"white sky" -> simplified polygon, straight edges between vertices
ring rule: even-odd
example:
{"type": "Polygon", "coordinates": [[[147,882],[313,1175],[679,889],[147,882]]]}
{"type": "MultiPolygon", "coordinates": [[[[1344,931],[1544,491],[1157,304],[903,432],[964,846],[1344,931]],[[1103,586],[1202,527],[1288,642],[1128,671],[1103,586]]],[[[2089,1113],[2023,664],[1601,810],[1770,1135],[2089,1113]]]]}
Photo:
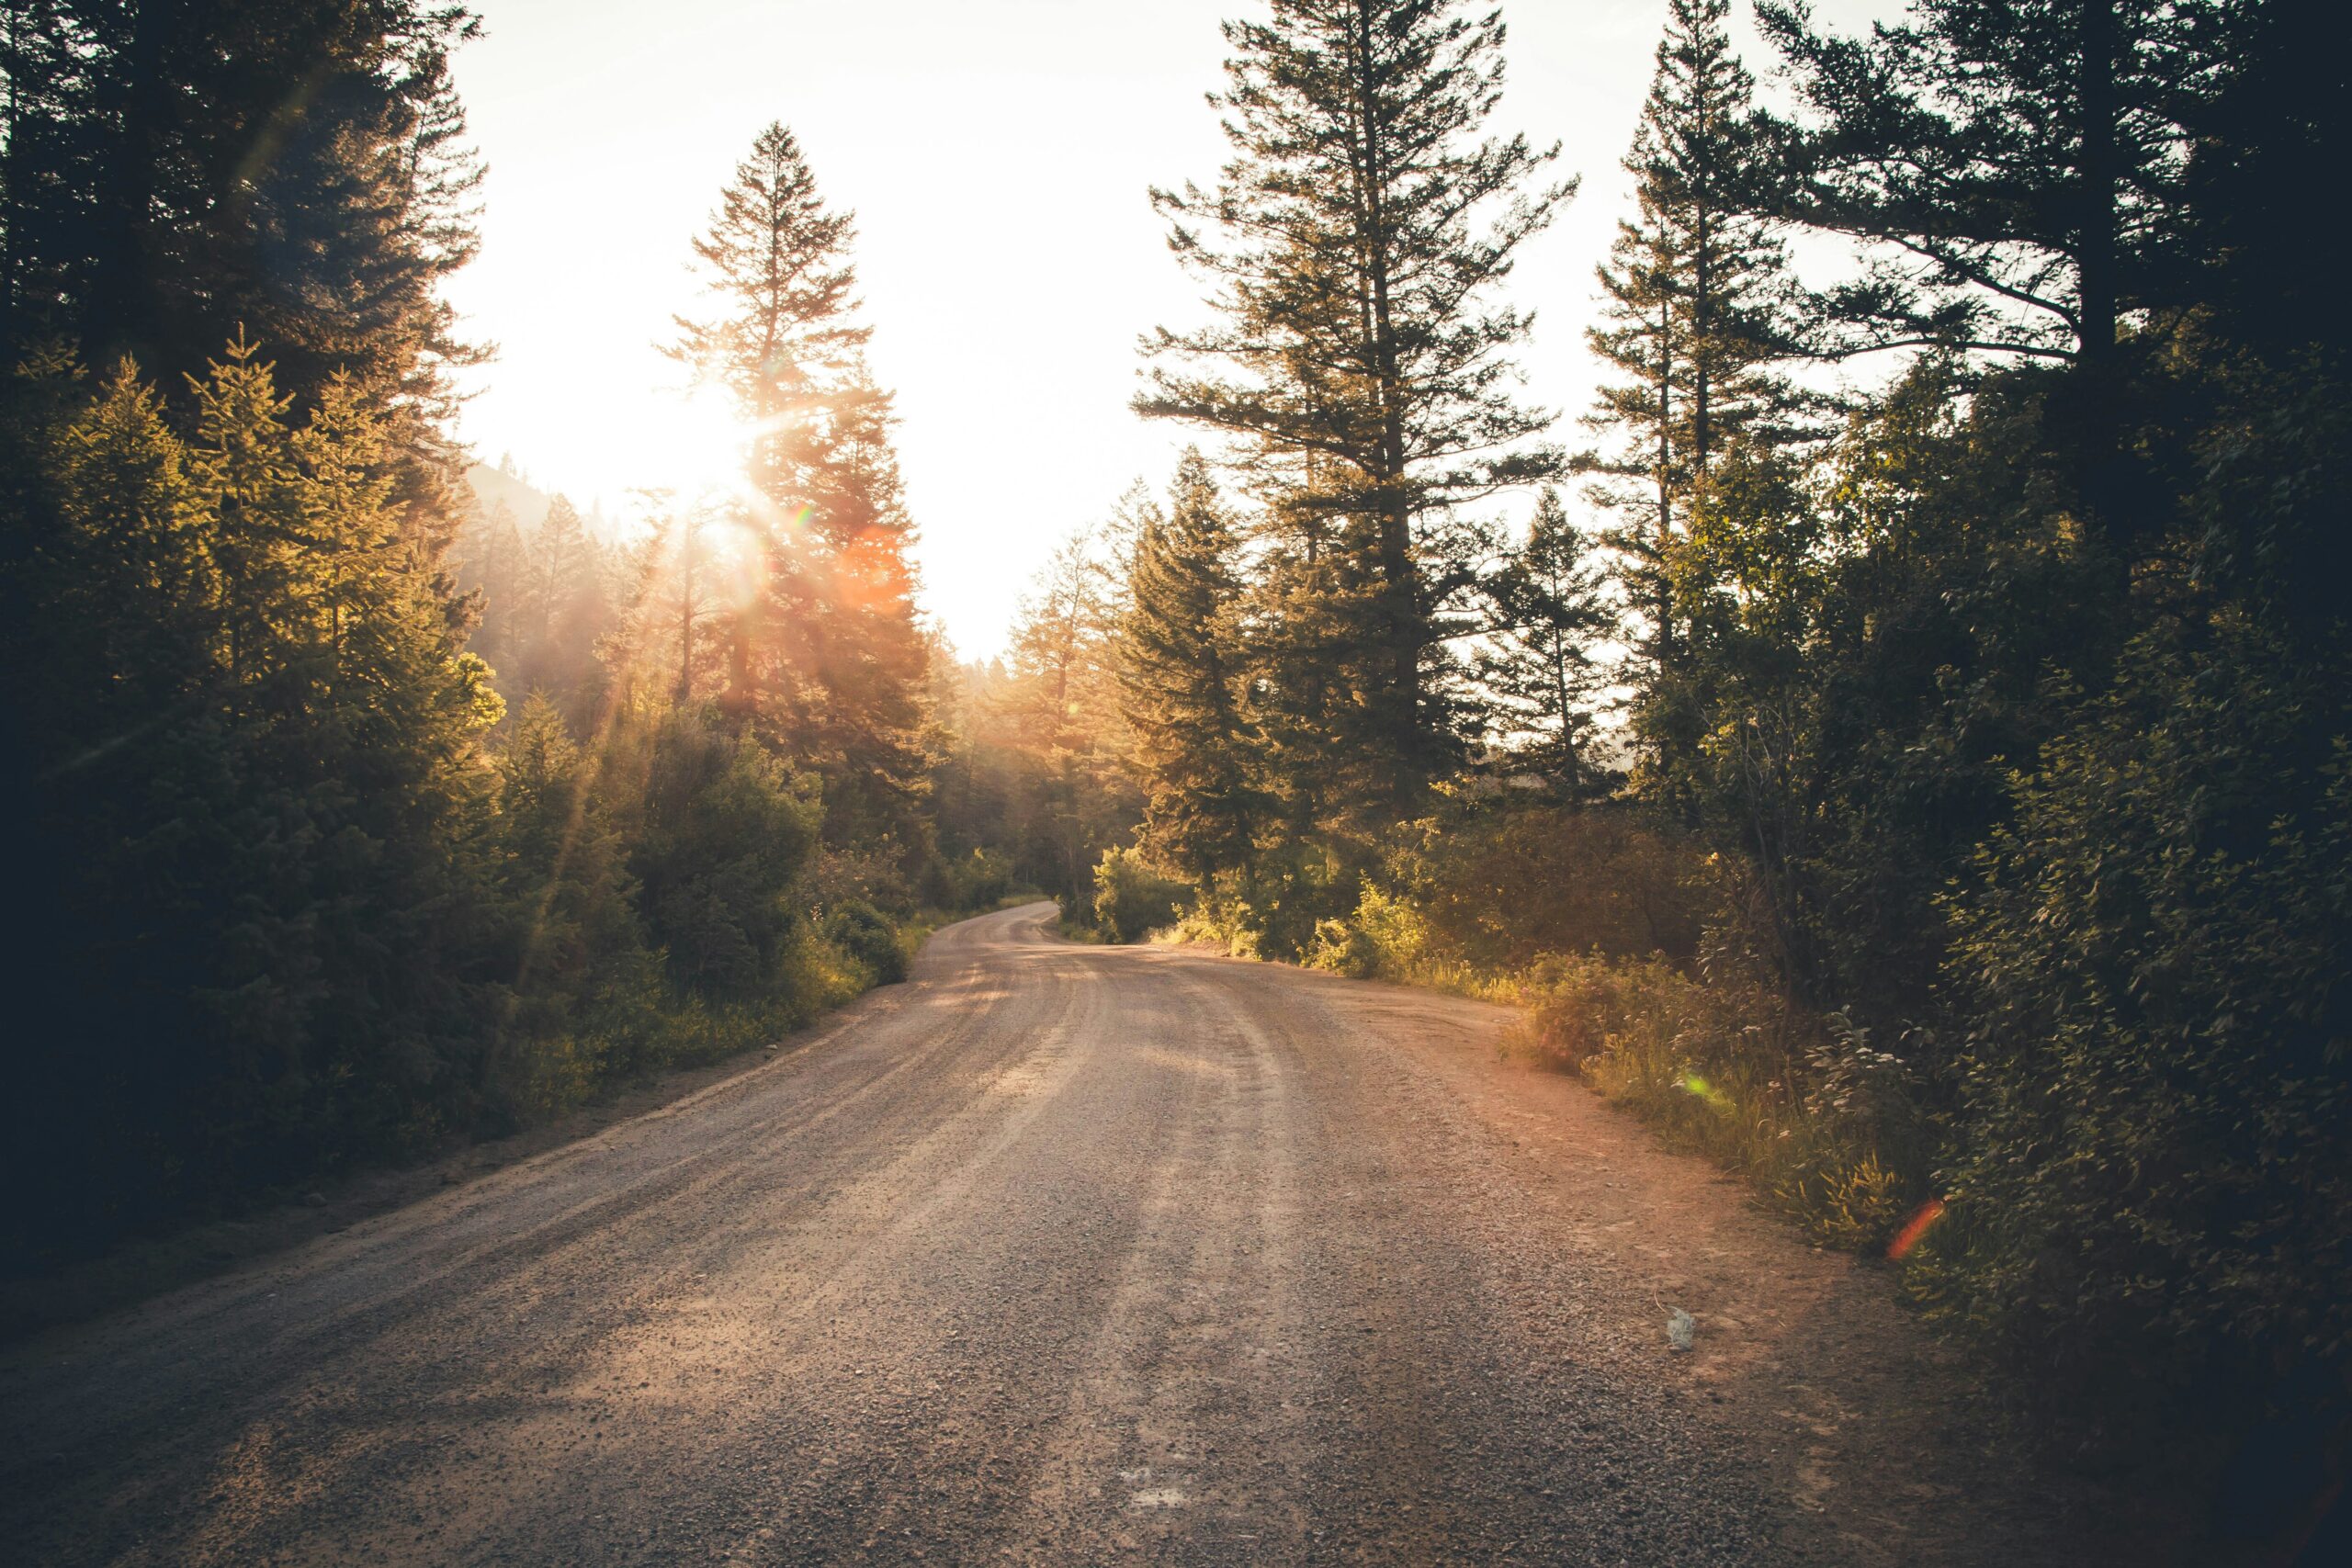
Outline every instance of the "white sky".
{"type": "MultiPolygon", "coordinates": [[[[997,651],[1020,590],[1057,539],[1107,509],[1135,478],[1163,484],[1188,434],[1130,414],[1139,332],[1198,319],[1197,288],[1178,270],[1144,194],[1148,184],[1211,183],[1226,148],[1202,94],[1221,83],[1220,17],[1262,7],[1256,0],[674,0],[654,10],[619,0],[478,0],[489,32],[456,62],[474,139],[488,162],[481,257],[448,288],[470,335],[499,345],[496,361],[471,374],[462,433],[488,462],[509,451],[537,485],[626,513],[630,488],[675,477],[680,448],[679,369],[653,348],[694,299],[688,244],[758,130],[778,118],[797,131],[830,203],[857,212],[857,252],[876,377],[899,393],[900,450],[921,540],[923,601],[967,656],[997,651]]],[[[1525,362],[1532,400],[1561,412],[1569,441],[1594,379],[1582,333],[1592,315],[1593,273],[1630,198],[1621,158],[1646,89],[1665,0],[1520,0],[1508,4],[1510,84],[1496,126],[1564,144],[1560,165],[1585,180],[1558,223],[1524,251],[1512,288],[1540,317],[1525,362]]],[[[1840,26],[1898,8],[1891,0],[1833,0],[1816,11],[1840,26]]]]}

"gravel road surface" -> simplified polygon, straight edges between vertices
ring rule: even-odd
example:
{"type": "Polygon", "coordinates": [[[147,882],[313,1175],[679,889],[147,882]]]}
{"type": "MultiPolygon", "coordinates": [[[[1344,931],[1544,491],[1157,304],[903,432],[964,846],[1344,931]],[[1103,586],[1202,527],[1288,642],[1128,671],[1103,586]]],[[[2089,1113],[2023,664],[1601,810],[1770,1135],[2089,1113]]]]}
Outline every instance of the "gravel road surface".
{"type": "Polygon", "coordinates": [[[1499,1062],[1500,1009],[1175,949],[1071,946],[1035,905],[940,931],[906,984],[876,993],[760,1065],[659,1111],[142,1308],[18,1345],[0,1359],[0,1558],[55,1563],[1532,1562],[1615,1564],[2151,1562],[2164,1551],[2110,1535],[2098,1496],[2014,1462],[1964,1370],[1904,1318],[1869,1268],[1815,1249],[1702,1163],[1670,1155],[1571,1082],[1499,1062]],[[1698,1320],[1696,1349],[1671,1351],[1664,1320],[1679,1305],[1698,1320]]]}

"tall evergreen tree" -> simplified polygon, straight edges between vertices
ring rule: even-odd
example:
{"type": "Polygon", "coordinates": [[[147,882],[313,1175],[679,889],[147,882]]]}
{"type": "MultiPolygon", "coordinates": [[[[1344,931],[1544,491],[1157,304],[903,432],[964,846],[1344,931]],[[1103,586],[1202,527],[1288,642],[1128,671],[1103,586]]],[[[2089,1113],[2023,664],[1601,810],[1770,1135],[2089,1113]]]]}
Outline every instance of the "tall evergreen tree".
{"type": "Polygon", "coordinates": [[[1675,604],[1676,558],[1713,469],[1727,447],[1742,439],[1781,440],[1794,434],[1801,400],[1774,365],[1788,353],[1783,248],[1776,231],[1755,212],[1764,146],[1752,104],[1752,79],[1732,52],[1726,28],[1728,0],[1672,0],[1649,94],[1625,166],[1635,181],[1636,217],[1622,220],[1609,259],[1600,269],[1605,324],[1589,333],[1591,348],[1622,379],[1603,387],[1588,425],[1614,439],[1613,450],[1584,458],[1581,466],[1600,475],[1594,495],[1623,519],[1612,537],[1628,601],[1645,622],[1639,642],[1655,672],[1673,673],[1689,610],[1675,604]]]}
{"type": "Polygon", "coordinates": [[[610,565],[603,546],[589,531],[572,502],[559,492],[526,546],[515,612],[522,632],[507,687],[519,698],[533,692],[545,693],[578,730],[586,730],[603,685],[604,669],[597,646],[616,623],[609,581],[610,565]]]}
{"type": "Polygon", "coordinates": [[[994,702],[1030,773],[1012,824],[1023,874],[1055,894],[1069,897],[1089,889],[1091,869],[1103,848],[1122,839],[1133,819],[1122,761],[1128,748],[1118,696],[1118,628],[1125,611],[1125,564],[1116,547],[1116,530],[1098,526],[1080,530],[1057,548],[1019,604],[1009,641],[1007,678],[994,702]]]}
{"type": "Polygon", "coordinates": [[[1246,871],[1266,813],[1256,777],[1261,762],[1245,708],[1246,660],[1239,620],[1242,598],[1235,570],[1236,536],[1204,457],[1192,448],[1180,462],[1165,514],[1147,517],[1129,568],[1129,602],[1120,625],[1120,677],[1133,758],[1146,790],[1143,842],[1169,864],[1208,891],[1220,874],[1246,871]]]}
{"type": "Polygon", "coordinates": [[[807,538],[815,547],[815,585],[793,643],[800,679],[793,731],[806,761],[827,781],[827,831],[832,840],[888,835],[910,846],[923,831],[919,819],[929,752],[923,738],[927,646],[917,619],[914,570],[909,555],[916,536],[891,432],[896,423],[891,394],[874,385],[861,359],[825,400],[821,418],[804,430],[797,447],[808,487],[807,538]]]}
{"type": "Polygon", "coordinates": [[[519,647],[522,629],[520,605],[526,581],[526,544],[512,506],[503,497],[486,506],[473,505],[455,547],[458,586],[469,602],[472,630],[468,645],[496,671],[512,671],[511,652],[519,647]]]}
{"type": "Polygon", "coordinates": [[[243,328],[270,345],[281,386],[306,410],[334,373],[349,374],[387,431],[406,525],[436,552],[458,525],[453,456],[435,423],[449,412],[447,367],[470,358],[439,285],[475,252],[472,195],[481,176],[448,70],[451,52],[479,30],[469,11],[431,0],[265,0],[244,5],[11,6],[5,63],[12,115],[0,209],[8,281],[0,334],[13,348],[51,334],[73,342],[93,365],[130,354],[167,386],[203,370],[215,346],[243,328]]]}
{"type": "Polygon", "coordinates": [[[808,430],[823,394],[871,333],[854,321],[855,276],[848,253],[854,219],[825,209],[797,141],[785,126],[774,122],[761,132],[721,195],[709,229],[693,242],[711,313],[701,319],[678,316],[679,337],[667,349],[703,382],[723,387],[753,433],[746,457],[752,501],[738,503],[737,525],[759,543],[762,597],[734,609],[724,630],[728,672],[718,701],[739,724],[750,722],[768,694],[789,679],[778,666],[786,637],[806,623],[815,586],[801,546],[808,430]]]}
{"type": "Polygon", "coordinates": [[[707,536],[713,525],[712,504],[702,497],[681,502],[667,491],[653,493],[650,532],[637,552],[630,576],[636,586],[629,614],[628,649],[646,666],[652,690],[668,692],[676,706],[690,708],[717,687],[712,626],[716,613],[711,546],[707,536]]]}
{"type": "Polygon", "coordinates": [[[925,761],[921,740],[924,646],[914,624],[911,525],[891,438],[891,395],[873,383],[861,353],[871,330],[856,321],[853,215],[827,209],[796,138],[779,123],[763,130],[723,193],[709,231],[694,243],[713,310],[705,318],[682,318],[672,353],[729,393],[752,428],[748,466],[752,499],[737,521],[758,544],[760,595],[727,617],[727,682],[718,700],[738,724],[758,724],[826,781],[831,833],[879,832],[912,843],[925,761]]]}
{"type": "Polygon", "coordinates": [[[1572,798],[1591,792],[1606,776],[1590,748],[1599,694],[1610,673],[1594,657],[1597,645],[1615,633],[1615,611],[1606,601],[1588,542],[1571,520],[1555,490],[1544,489],[1524,545],[1487,584],[1495,619],[1476,668],[1481,684],[1494,701],[1492,725],[1511,746],[1510,765],[1534,769],[1562,795],[1572,798]]]}
{"type": "Polygon", "coordinates": [[[854,234],[854,215],[827,209],[796,136],[781,123],[772,123],[760,133],[722,193],[708,231],[692,242],[713,312],[705,318],[676,317],[680,335],[669,351],[696,372],[724,387],[758,427],[752,477],[761,486],[783,480],[786,418],[848,368],[872,331],[855,321],[856,278],[849,250],[854,234]]]}
{"type": "Polygon", "coordinates": [[[126,371],[51,434],[38,487],[54,524],[19,587],[31,602],[82,612],[73,622],[50,613],[7,630],[25,816],[9,826],[44,849],[20,860],[46,887],[49,928],[17,993],[45,1053],[38,1066],[54,1173],[43,1179],[36,1220],[112,1225],[127,1214],[163,1213],[412,1139],[440,1117],[467,1115],[495,998],[481,968],[494,916],[480,844],[487,801],[477,744],[500,710],[481,661],[461,652],[438,578],[404,530],[382,429],[356,382],[332,378],[298,427],[266,363],[237,344],[198,388],[193,442],[166,429],[157,400],[126,371]],[[88,700],[63,706],[26,682],[65,687],[62,654],[88,700]],[[117,1169],[93,1179],[73,1140],[109,1150],[117,1169]]]}
{"type": "MultiPolygon", "coordinates": [[[[46,433],[30,457],[42,470],[51,525],[34,557],[11,573],[28,598],[49,611],[13,624],[10,692],[16,757],[51,763],[72,755],[75,738],[128,734],[185,703],[200,704],[216,681],[222,650],[223,586],[209,509],[194,457],[168,427],[159,397],[125,364],[97,389],[96,400],[46,433]]],[[[83,378],[52,365],[50,378],[78,390],[83,378]]]]}
{"type": "Polygon", "coordinates": [[[2162,250],[2177,232],[2187,153],[2182,115],[2211,88],[2223,39],[2222,6],[2200,0],[1915,0],[1909,18],[1855,39],[1815,31],[1806,6],[1767,2],[1758,8],[1765,33],[1791,61],[1812,123],[1792,130],[1801,175],[1790,190],[1792,210],[1807,221],[1884,245],[1871,277],[1823,300],[1850,333],[1826,345],[1845,352],[1926,343],[2095,364],[2113,355],[2122,312],[2159,301],[2162,250]]]}
{"type": "Polygon", "coordinates": [[[1339,808],[1385,814],[1415,806],[1430,780],[1457,759],[1462,732],[1448,639],[1484,539],[1454,509],[1555,468],[1555,454],[1531,442],[1550,422],[1513,397],[1510,353],[1531,325],[1526,313],[1489,301],[1522,243],[1548,222],[1571,184],[1533,185],[1555,152],[1479,133],[1501,92],[1504,29],[1498,14],[1470,15],[1459,0],[1278,0],[1268,21],[1227,21],[1227,86],[1216,98],[1234,152],[1216,190],[1154,191],[1177,255],[1216,285],[1217,323],[1193,333],[1157,332],[1145,345],[1158,362],[1139,412],[1196,423],[1234,436],[1265,476],[1287,475],[1293,503],[1281,511],[1329,553],[1313,574],[1319,660],[1338,695],[1324,709],[1348,721],[1326,763],[1353,761],[1354,796],[1339,808]]]}
{"type": "Polygon", "coordinates": [[[2248,20],[2227,0],[1915,0],[1909,18],[1855,39],[1817,32],[1804,4],[1760,5],[1763,29],[1792,64],[1808,118],[1781,130],[1797,175],[1786,187],[1785,210],[1804,222],[1861,241],[1871,267],[1863,279],[1826,295],[1816,337],[1820,351],[1837,355],[1926,344],[2072,365],[2061,440],[2075,452],[2085,509],[2113,523],[2128,475],[2119,458],[2126,381],[2120,355],[2129,318],[2172,321],[2201,292],[2182,257],[2191,129],[2229,73],[2230,40],[2248,20]]]}

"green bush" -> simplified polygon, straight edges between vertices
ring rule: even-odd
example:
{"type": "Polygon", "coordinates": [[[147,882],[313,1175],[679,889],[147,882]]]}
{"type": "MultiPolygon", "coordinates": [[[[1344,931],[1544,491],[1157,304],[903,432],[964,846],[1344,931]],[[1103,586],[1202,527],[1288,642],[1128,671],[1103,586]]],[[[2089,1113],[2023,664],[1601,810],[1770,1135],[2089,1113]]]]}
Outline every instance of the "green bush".
{"type": "Polygon", "coordinates": [[[830,910],[855,902],[866,903],[896,921],[910,919],[930,892],[905,873],[901,853],[894,844],[839,846],[828,843],[818,852],[802,874],[799,891],[816,908],[830,910]]]}
{"type": "Polygon", "coordinates": [[[1318,921],[1314,941],[1304,958],[1306,965],[1355,977],[1383,977],[1403,981],[1413,979],[1420,973],[1430,944],[1428,924],[1414,902],[1366,886],[1360,894],[1356,909],[1351,919],[1318,921]]]}
{"type": "Polygon", "coordinates": [[[1960,935],[1949,974],[1972,1019],[1962,1055],[1959,1144],[1949,1172],[1951,1216],[1927,1247],[1918,1282],[1939,1309],[1991,1329],[2041,1367],[2245,1384],[2309,1357],[2342,1364],[2352,1338],[2352,671],[2293,675],[2299,652],[2228,618],[2196,632],[2157,627],[2136,640],[2111,694],[2094,703],[2018,789],[2018,815],[1982,854],[1983,892],[1954,906],[1960,935]]]}
{"type": "Polygon", "coordinates": [[[947,870],[947,886],[952,908],[960,910],[987,910],[1004,901],[1012,889],[1012,868],[1010,857],[991,849],[975,849],[970,855],[950,862],[947,870]]]}
{"type": "Polygon", "coordinates": [[[1180,904],[1191,895],[1191,888],[1156,871],[1137,850],[1114,848],[1105,852],[1094,873],[1095,888],[1091,922],[1110,942],[1139,942],[1152,931],[1176,924],[1180,904]]]}
{"type": "Polygon", "coordinates": [[[1247,873],[1229,873],[1194,897],[1182,926],[1186,938],[1223,944],[1234,955],[1278,961],[1308,962],[1326,921],[1344,920],[1358,906],[1363,883],[1361,874],[1329,847],[1301,839],[1264,851],[1247,873]]]}
{"type": "Polygon", "coordinates": [[[1517,970],[1546,953],[1598,953],[1636,958],[1658,952],[1686,962],[1696,954],[1702,928],[1719,916],[1720,893],[1704,852],[1635,820],[1632,813],[1616,806],[1570,807],[1504,803],[1413,824],[1390,857],[1389,880],[1409,890],[1427,924],[1430,952],[1494,971],[1517,970]]]}
{"type": "Polygon", "coordinates": [[[906,962],[898,927],[870,903],[852,900],[831,910],[825,922],[826,938],[852,960],[863,966],[877,984],[891,984],[905,978],[906,962]]]}
{"type": "Polygon", "coordinates": [[[801,919],[791,897],[815,852],[820,808],[812,787],[753,739],[731,736],[690,713],[664,714],[641,743],[642,795],[630,866],[643,888],[642,905],[651,935],[664,950],[673,984],[717,1001],[790,998],[793,950],[801,919]]]}
{"type": "Polygon", "coordinates": [[[1768,988],[1726,977],[1711,982],[1682,971],[1660,957],[1624,962],[1598,956],[1545,958],[1531,968],[1521,987],[1526,1014],[1510,1044],[1517,1055],[1580,1074],[1606,1097],[1660,1126],[1674,1143],[1707,1155],[1749,1178],[1824,1238],[1849,1247],[1882,1244],[1925,1195],[1926,1150],[1908,1085],[1849,1023],[1804,1015],[1768,988]]]}

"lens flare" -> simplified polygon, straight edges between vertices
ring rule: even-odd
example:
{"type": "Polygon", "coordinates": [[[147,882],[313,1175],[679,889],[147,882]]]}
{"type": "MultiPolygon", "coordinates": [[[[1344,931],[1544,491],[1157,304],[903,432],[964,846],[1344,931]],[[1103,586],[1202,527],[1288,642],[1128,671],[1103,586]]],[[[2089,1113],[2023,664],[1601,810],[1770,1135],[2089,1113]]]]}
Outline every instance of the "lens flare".
{"type": "Polygon", "coordinates": [[[760,530],[741,517],[720,517],[710,529],[706,563],[707,580],[718,603],[738,613],[748,610],[761,600],[770,571],[769,554],[760,530]]]}
{"type": "Polygon", "coordinates": [[[1678,1087],[1701,1100],[1719,1114],[1728,1115],[1734,1111],[1734,1105],[1729,1096],[1697,1074],[1689,1072],[1679,1081],[1678,1087]]]}
{"type": "Polygon", "coordinates": [[[1890,1260],[1901,1260],[1911,1251],[1945,1212],[1945,1204],[1941,1199],[1929,1199],[1918,1208],[1906,1222],[1889,1245],[1887,1255],[1890,1260]]]}

